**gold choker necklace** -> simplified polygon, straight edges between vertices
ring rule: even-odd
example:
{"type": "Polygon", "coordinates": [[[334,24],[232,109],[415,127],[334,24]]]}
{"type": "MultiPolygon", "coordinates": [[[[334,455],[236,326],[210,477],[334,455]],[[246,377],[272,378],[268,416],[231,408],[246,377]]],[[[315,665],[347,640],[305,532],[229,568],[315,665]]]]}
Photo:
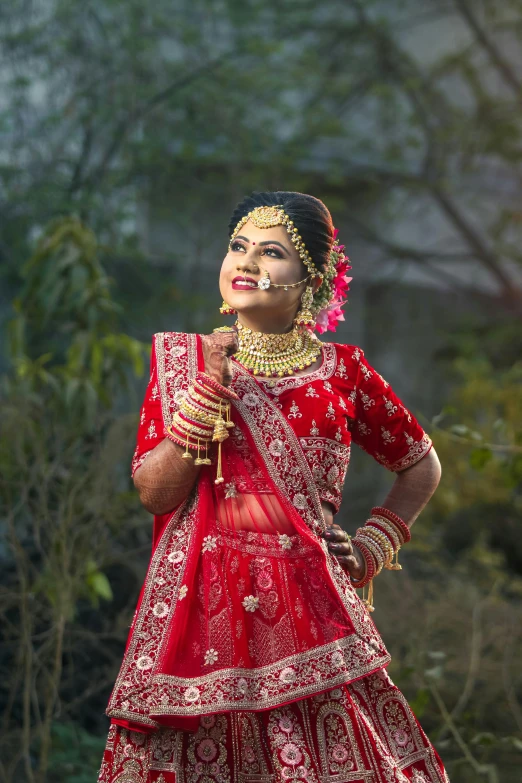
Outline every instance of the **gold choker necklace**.
{"type": "Polygon", "coordinates": [[[239,349],[236,353],[234,358],[255,375],[278,376],[292,375],[295,371],[304,369],[313,364],[321,353],[321,342],[307,331],[300,331],[296,325],[290,332],[282,334],[268,334],[260,332],[255,332],[237,322],[239,349]]]}

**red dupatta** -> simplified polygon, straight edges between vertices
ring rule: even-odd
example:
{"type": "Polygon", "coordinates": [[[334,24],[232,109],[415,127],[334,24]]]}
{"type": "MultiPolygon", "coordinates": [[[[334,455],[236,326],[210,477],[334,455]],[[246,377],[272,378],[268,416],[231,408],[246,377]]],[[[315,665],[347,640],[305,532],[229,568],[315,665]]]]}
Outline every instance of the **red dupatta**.
{"type": "MultiPolygon", "coordinates": [[[[234,403],[232,436],[223,445],[223,485],[214,485],[215,465],[203,469],[192,495],[168,518],[156,543],[131,629],[123,662],[106,713],[121,725],[149,731],[161,725],[192,729],[202,715],[231,711],[265,710],[319,693],[359,678],[386,665],[390,658],[370,617],[347,577],[319,534],[325,526],[315,482],[297,438],[286,418],[250,375],[236,363],[232,387],[240,399],[234,403]]],[[[156,335],[157,370],[164,422],[169,425],[181,396],[202,364],[197,335],[167,333],[156,335]]]]}

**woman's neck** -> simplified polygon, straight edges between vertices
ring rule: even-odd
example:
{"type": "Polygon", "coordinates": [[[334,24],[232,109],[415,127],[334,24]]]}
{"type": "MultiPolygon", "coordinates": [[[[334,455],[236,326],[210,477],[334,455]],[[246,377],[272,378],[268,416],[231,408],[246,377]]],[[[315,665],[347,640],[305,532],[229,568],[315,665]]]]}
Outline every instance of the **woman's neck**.
{"type": "Polygon", "coordinates": [[[267,322],[266,318],[258,319],[242,314],[238,316],[238,321],[242,326],[247,328],[254,332],[269,334],[284,334],[290,332],[294,327],[293,319],[291,322],[278,320],[274,319],[267,322]]]}

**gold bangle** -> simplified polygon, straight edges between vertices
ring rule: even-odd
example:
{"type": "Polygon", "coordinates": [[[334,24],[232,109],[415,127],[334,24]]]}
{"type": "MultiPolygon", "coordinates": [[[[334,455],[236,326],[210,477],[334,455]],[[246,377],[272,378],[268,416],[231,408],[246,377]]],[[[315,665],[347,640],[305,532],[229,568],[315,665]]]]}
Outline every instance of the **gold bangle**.
{"type": "Polygon", "coordinates": [[[197,402],[201,402],[218,411],[223,405],[223,401],[217,402],[208,399],[201,394],[194,390],[193,393],[189,393],[191,399],[197,402]]]}
{"type": "MultiPolygon", "coordinates": [[[[358,532],[357,536],[370,552],[374,558],[376,565],[376,575],[379,574],[384,566],[384,556],[380,547],[373,538],[370,537],[358,532]]],[[[357,544],[356,539],[353,543],[357,544]]]]}
{"type": "Polygon", "coordinates": [[[185,400],[183,400],[180,406],[180,410],[184,413],[190,414],[191,416],[195,418],[196,422],[213,425],[215,424],[215,417],[200,410],[185,400]]]}
{"type": "Polygon", "coordinates": [[[179,417],[177,411],[173,418],[172,424],[181,430],[185,434],[189,434],[195,433],[205,439],[210,441],[212,437],[212,432],[207,429],[203,429],[196,426],[191,423],[185,421],[179,417]]]}
{"type": "Polygon", "coordinates": [[[395,551],[386,535],[372,527],[365,526],[364,531],[366,535],[370,535],[383,550],[384,560],[384,566],[388,565],[393,559],[395,551]]]}
{"type": "Polygon", "coordinates": [[[369,526],[373,522],[374,522],[386,530],[386,532],[392,540],[393,545],[396,552],[402,546],[403,542],[396,528],[390,523],[383,519],[378,517],[372,516],[367,521],[365,526],[369,526]]]}

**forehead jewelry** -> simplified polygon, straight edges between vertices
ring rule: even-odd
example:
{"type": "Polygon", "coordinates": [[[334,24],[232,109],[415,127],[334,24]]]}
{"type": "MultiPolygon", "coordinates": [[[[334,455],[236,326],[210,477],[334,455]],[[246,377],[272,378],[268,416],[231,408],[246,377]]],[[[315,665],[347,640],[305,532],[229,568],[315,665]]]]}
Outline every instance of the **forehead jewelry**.
{"type": "Polygon", "coordinates": [[[241,218],[235,228],[231,236],[229,246],[230,247],[242,227],[250,220],[258,228],[269,228],[279,225],[283,225],[287,231],[300,257],[307,269],[310,275],[323,279],[323,273],[317,270],[297,228],[294,225],[294,223],[284,211],[283,205],[277,205],[273,206],[263,206],[257,207],[241,218]]]}

